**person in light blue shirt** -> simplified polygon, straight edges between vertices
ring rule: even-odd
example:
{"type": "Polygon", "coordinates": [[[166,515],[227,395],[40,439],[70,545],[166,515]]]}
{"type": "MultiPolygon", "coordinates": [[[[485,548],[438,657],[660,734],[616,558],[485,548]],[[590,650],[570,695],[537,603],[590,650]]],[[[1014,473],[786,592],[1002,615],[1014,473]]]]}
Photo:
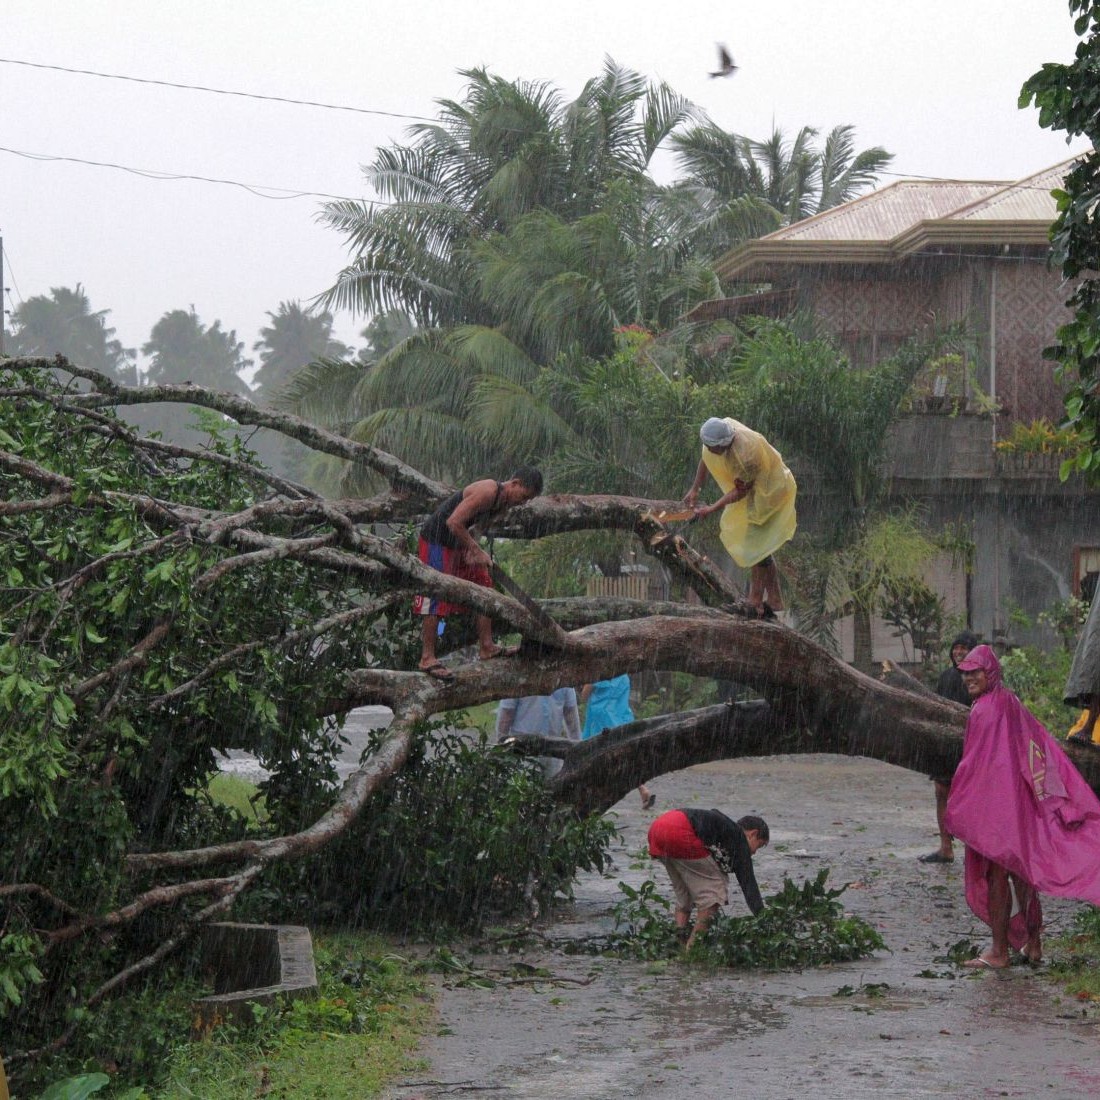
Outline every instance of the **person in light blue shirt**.
{"type": "MultiPolygon", "coordinates": [[[[498,741],[512,734],[530,734],[554,737],[567,737],[573,740],[580,740],[581,732],[578,703],[575,688],[563,686],[549,695],[502,699],[498,705],[496,735],[498,741]]],[[[561,770],[561,760],[542,758],[544,771],[549,778],[561,770]]]]}
{"type": "MultiPolygon", "coordinates": [[[[631,683],[627,673],[614,678],[585,685],[582,690],[581,701],[586,704],[585,721],[580,738],[586,739],[600,734],[603,730],[632,722],[635,717],[629,702],[631,683]]],[[[650,809],[655,805],[656,798],[643,783],[638,789],[643,809],[650,809]]]]}

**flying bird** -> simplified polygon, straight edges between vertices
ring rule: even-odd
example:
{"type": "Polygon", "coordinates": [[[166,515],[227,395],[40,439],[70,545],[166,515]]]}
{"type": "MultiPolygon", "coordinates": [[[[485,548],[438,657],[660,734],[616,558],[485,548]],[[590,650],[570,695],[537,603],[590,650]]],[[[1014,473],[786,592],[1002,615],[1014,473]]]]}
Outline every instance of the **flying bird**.
{"type": "Polygon", "coordinates": [[[724,45],[718,44],[719,58],[719,71],[712,72],[708,75],[713,78],[730,76],[737,71],[737,67],[728,51],[724,45]]]}

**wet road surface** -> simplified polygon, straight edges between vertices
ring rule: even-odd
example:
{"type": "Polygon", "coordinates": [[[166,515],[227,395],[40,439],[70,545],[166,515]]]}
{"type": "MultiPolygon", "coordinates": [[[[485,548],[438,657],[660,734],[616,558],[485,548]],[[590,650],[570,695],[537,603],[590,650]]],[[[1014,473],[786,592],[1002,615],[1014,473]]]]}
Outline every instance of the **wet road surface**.
{"type": "MultiPolygon", "coordinates": [[[[704,765],[652,781],[658,806],[646,813],[633,793],[614,810],[625,833],[611,876],[584,875],[575,899],[545,930],[554,937],[609,931],[620,878],[636,886],[651,876],[671,898],[664,871],[642,856],[645,831],[654,814],[680,806],[717,807],[734,817],[759,812],[771,825],[772,842],[754,861],[765,898],[787,875],[799,882],[829,865],[831,884],[854,883],[842,897],[848,909],[876,925],[890,949],[871,959],[798,973],[704,972],[674,964],[647,965],[535,949],[518,958],[564,977],[593,979],[589,985],[524,984],[490,989],[452,988],[437,982],[438,1028],[421,1049],[431,1066],[388,1091],[390,1100],[485,1094],[505,1100],[639,1097],[666,1100],[742,1097],[769,1100],[863,1097],[1100,1097],[1100,1018],[1028,968],[972,974],[934,960],[963,937],[985,945],[988,930],[972,917],[963,900],[961,850],[954,866],[923,865],[916,858],[936,844],[932,788],[926,777],[874,761],[820,756],[766,758],[704,765]],[[841,986],[886,985],[882,996],[836,997],[841,986]]],[[[1076,904],[1044,899],[1048,933],[1067,929],[1076,904]]],[[[511,961],[498,955],[479,959],[486,967],[505,967],[511,961]]],[[[730,912],[746,911],[733,882],[730,912]]]]}

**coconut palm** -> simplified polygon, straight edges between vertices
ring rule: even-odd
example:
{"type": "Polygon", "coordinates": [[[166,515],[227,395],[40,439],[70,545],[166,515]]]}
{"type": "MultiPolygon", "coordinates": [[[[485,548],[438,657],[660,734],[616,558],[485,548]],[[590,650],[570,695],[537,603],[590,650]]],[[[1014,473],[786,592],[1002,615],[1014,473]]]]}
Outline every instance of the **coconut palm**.
{"type": "Polygon", "coordinates": [[[693,194],[699,205],[712,250],[719,252],[742,240],[749,239],[846,202],[871,185],[894,157],[879,146],[856,152],[853,125],[834,126],[820,147],[815,146],[818,130],[803,126],[791,141],[777,127],[766,141],[758,141],[727,131],[708,120],[672,137],[671,144],[687,177],[679,185],[693,194]]]}
{"type": "Polygon", "coordinates": [[[253,350],[259,353],[260,367],[253,379],[257,398],[262,401],[270,401],[295,373],[310,363],[323,359],[340,360],[349,357],[353,350],[332,335],[333,315],[326,311],[312,312],[303,309],[300,302],[280,302],[276,312],[267,314],[271,323],[260,330],[260,338],[253,346],[253,350]]]}
{"type": "MultiPolygon", "coordinates": [[[[361,413],[353,430],[442,476],[460,477],[472,462],[504,463],[541,452],[571,430],[534,389],[541,371],[559,359],[601,356],[613,350],[615,328],[640,322],[667,323],[688,305],[717,291],[715,278],[692,259],[689,244],[695,211],[680,193],[657,185],[647,173],[654,153],[677,127],[696,116],[693,107],[663,84],[653,84],[610,61],[571,103],[546,84],[512,83],[472,69],[463,101],[443,101],[439,122],[413,127],[414,143],[381,151],[367,175],[389,205],[330,203],[323,219],[346,236],[357,256],[327,296],[327,303],[377,313],[398,307],[412,318],[417,331],[358,379],[350,405],[361,413]],[[529,426],[527,443],[516,443],[516,426],[529,426]]],[[[296,387],[299,410],[319,407],[315,397],[296,387]]],[[[350,377],[333,369],[326,377],[330,385],[350,377]]]]}
{"type": "Polygon", "coordinates": [[[124,348],[106,322],[108,310],[92,311],[89,300],[82,285],[78,283],[75,288],[59,287],[52,288],[49,295],[36,295],[26,300],[11,313],[13,331],[10,337],[10,352],[14,354],[45,356],[63,355],[75,364],[96,369],[122,382],[133,384],[136,379],[134,363],[136,355],[135,349],[124,348]]]}
{"type": "Polygon", "coordinates": [[[413,335],[415,331],[415,326],[408,314],[400,310],[390,310],[376,316],[359,332],[364,342],[356,358],[363,363],[370,364],[377,362],[387,353],[413,335]]]}
{"type": "Polygon", "coordinates": [[[504,233],[531,211],[547,210],[569,222],[604,208],[612,184],[625,180],[656,189],[646,174],[654,153],[675,128],[695,115],[695,108],[664,84],[655,84],[607,59],[602,75],[587,82],[577,98],[569,103],[547,83],[509,82],[478,68],[462,73],[469,81],[463,101],[441,100],[439,121],[410,127],[413,143],[381,149],[366,175],[384,203],[336,201],[325,205],[321,220],[343,235],[356,255],[327,296],[327,305],[376,314],[388,309],[404,309],[419,327],[488,321],[485,303],[471,293],[469,245],[491,233],[504,233]]]}
{"type": "Polygon", "coordinates": [[[218,320],[208,327],[204,326],[192,308],[189,312],[179,309],[167,312],[154,325],[149,339],[142,347],[142,353],[151,357],[148,373],[150,381],[157,384],[191,382],[211,389],[244,395],[248,391],[240,373],[252,364],[243,357],[244,344],[236,339],[235,331],[225,331],[218,320]]]}

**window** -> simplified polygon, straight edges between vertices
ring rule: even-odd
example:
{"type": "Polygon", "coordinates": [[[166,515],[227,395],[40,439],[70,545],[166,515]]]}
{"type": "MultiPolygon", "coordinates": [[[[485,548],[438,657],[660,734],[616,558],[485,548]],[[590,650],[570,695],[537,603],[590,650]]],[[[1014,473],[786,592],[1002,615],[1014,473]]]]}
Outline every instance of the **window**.
{"type": "Polygon", "coordinates": [[[1075,546],[1073,553],[1073,594],[1089,602],[1093,599],[1100,576],[1100,546],[1075,546]]]}

